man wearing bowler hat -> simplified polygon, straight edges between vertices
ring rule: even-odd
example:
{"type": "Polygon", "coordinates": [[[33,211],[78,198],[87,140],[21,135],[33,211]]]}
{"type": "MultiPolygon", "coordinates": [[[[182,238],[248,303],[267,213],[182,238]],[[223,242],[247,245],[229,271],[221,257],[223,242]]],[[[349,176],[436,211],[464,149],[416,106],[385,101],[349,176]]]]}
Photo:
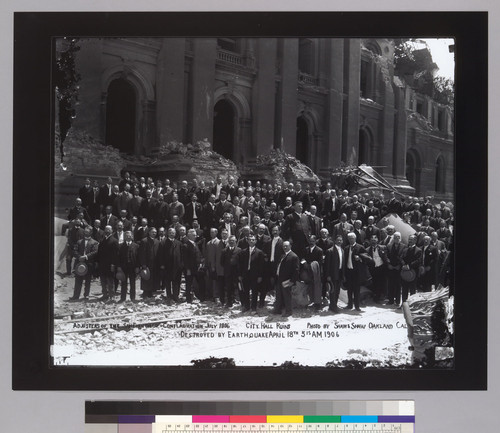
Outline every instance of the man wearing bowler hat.
{"type": "Polygon", "coordinates": [[[75,245],[74,250],[74,256],[76,260],[75,269],[75,278],[74,295],[68,300],[73,301],[77,301],[80,297],[82,285],[85,282],[84,293],[84,299],[87,300],[90,293],[90,285],[94,266],[98,249],[98,242],[91,238],[92,230],[91,226],[84,229],[84,238],[79,240],[75,245]]]}

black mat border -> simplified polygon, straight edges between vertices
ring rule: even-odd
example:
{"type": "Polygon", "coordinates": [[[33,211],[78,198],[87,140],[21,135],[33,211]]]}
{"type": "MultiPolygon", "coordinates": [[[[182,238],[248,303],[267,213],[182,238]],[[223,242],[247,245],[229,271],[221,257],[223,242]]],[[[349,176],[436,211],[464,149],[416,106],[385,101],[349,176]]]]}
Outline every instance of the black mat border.
{"type": "Polygon", "coordinates": [[[175,390],[193,389],[230,390],[470,390],[487,389],[487,100],[488,13],[484,12],[402,12],[336,13],[332,12],[304,13],[153,13],[149,12],[119,13],[54,13],[25,12],[14,14],[14,125],[13,144],[14,160],[13,183],[13,334],[12,389],[175,390]],[[204,370],[161,368],[50,368],[49,364],[51,264],[52,250],[52,216],[51,93],[50,84],[52,36],[219,36],[391,37],[456,37],[456,203],[457,209],[456,238],[456,368],[452,370],[331,370],[323,369],[289,370],[239,368],[235,370],[204,370]],[[473,232],[463,228],[472,226],[473,232]]]}

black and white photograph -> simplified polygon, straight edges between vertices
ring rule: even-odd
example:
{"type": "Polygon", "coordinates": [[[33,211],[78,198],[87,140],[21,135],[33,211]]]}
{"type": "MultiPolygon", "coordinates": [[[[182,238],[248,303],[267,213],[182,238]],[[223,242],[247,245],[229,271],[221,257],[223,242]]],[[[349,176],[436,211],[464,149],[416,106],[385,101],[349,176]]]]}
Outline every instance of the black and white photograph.
{"type": "Polygon", "coordinates": [[[52,367],[160,367],[219,368],[260,367],[282,369],[451,369],[455,368],[454,269],[455,206],[455,41],[453,36],[392,38],[370,37],[129,37],[87,37],[68,34],[53,38],[52,98],[53,102],[53,292],[51,297],[52,367]]]}

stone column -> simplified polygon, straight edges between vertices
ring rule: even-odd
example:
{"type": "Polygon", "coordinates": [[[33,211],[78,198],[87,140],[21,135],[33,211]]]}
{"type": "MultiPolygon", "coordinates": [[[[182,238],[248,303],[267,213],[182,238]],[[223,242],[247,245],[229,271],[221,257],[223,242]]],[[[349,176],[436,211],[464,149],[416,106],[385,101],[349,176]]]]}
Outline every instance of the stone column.
{"type": "Polygon", "coordinates": [[[276,126],[279,132],[277,136],[279,140],[278,147],[281,147],[288,153],[295,156],[296,152],[296,136],[297,114],[297,97],[298,75],[298,39],[285,38],[279,40],[279,53],[281,56],[281,83],[279,91],[278,100],[279,107],[277,111],[278,115],[276,126]]]}
{"type": "Polygon", "coordinates": [[[407,127],[406,123],[407,119],[407,115],[405,107],[405,92],[404,88],[394,86],[394,98],[395,102],[394,123],[394,133],[393,137],[394,145],[393,149],[394,157],[393,174],[395,178],[404,182],[406,181],[406,167],[407,137],[407,127]]]}
{"type": "MultiPolygon", "coordinates": [[[[245,48],[244,57],[245,62],[246,66],[250,68],[254,68],[256,59],[255,58],[255,40],[252,38],[246,38],[244,40],[246,44],[245,48]]],[[[260,45],[260,41],[263,40],[267,40],[263,38],[259,40],[259,47],[260,45]]]]}
{"type": "Polygon", "coordinates": [[[342,129],[343,107],[344,51],[344,39],[337,38],[328,40],[328,51],[327,56],[329,60],[329,74],[327,86],[329,90],[327,97],[327,130],[326,143],[328,150],[322,159],[322,165],[333,168],[340,165],[342,158],[342,129]]]}
{"type": "Polygon", "coordinates": [[[142,121],[140,124],[139,139],[137,144],[136,140],[136,150],[138,144],[143,146],[146,155],[153,154],[157,152],[159,147],[156,141],[156,127],[155,129],[156,118],[155,101],[143,100],[141,105],[142,107],[142,121]]]}
{"type": "Polygon", "coordinates": [[[251,156],[255,157],[259,154],[265,154],[269,153],[273,146],[275,121],[275,75],[277,44],[276,38],[261,38],[257,40],[258,54],[258,72],[252,90],[253,147],[252,148],[256,150],[256,154],[251,156]]]}
{"type": "Polygon", "coordinates": [[[343,109],[343,127],[342,160],[351,165],[357,164],[359,152],[359,128],[360,106],[360,39],[345,39],[344,46],[344,51],[347,75],[344,78],[344,91],[347,95],[343,109]]]}
{"type": "Polygon", "coordinates": [[[193,60],[191,72],[190,101],[189,120],[189,135],[188,139],[193,143],[206,138],[212,143],[213,141],[213,118],[214,98],[215,76],[215,65],[217,54],[217,42],[215,38],[210,39],[202,38],[204,39],[195,38],[193,41],[193,60]]]}
{"type": "Polygon", "coordinates": [[[239,136],[238,141],[241,145],[240,151],[234,153],[238,160],[234,160],[235,164],[242,163],[254,163],[256,160],[256,154],[254,146],[252,144],[252,119],[241,118],[238,125],[239,129],[238,134],[239,136]]]}
{"type": "Polygon", "coordinates": [[[184,106],[185,100],[184,96],[185,56],[185,38],[164,38],[157,59],[156,90],[157,110],[157,129],[158,145],[163,145],[170,141],[183,141],[184,121],[184,106]]]}

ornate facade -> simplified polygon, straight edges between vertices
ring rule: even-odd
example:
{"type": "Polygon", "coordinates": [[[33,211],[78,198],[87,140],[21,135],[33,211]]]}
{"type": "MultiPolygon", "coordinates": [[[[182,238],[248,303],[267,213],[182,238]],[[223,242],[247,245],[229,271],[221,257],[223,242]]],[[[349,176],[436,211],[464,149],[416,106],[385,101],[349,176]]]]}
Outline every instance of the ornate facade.
{"type": "Polygon", "coordinates": [[[214,150],[234,161],[244,170],[255,162],[257,155],[268,153],[271,148],[281,148],[301,160],[321,177],[327,179],[331,169],[344,162],[351,165],[365,163],[373,166],[392,184],[417,194],[452,198],[454,180],[452,118],[451,110],[415,93],[395,75],[393,66],[394,44],[391,39],[207,38],[81,39],[75,65],[81,76],[77,114],[73,126],[124,152],[139,155],[152,155],[166,142],[192,143],[206,138],[212,143],[214,150]]]}

